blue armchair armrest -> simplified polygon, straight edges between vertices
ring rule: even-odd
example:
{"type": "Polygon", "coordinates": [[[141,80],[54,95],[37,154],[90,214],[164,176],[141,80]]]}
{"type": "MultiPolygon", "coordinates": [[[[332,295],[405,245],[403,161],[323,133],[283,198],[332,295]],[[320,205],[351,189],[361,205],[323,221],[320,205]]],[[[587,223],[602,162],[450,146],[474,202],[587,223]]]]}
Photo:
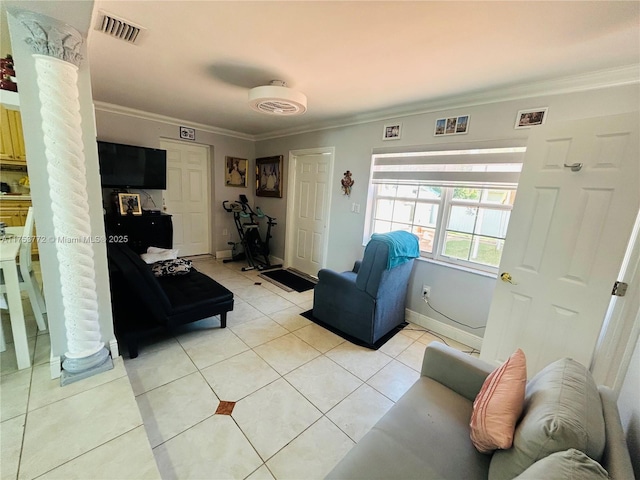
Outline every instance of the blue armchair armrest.
{"type": "Polygon", "coordinates": [[[367,294],[356,288],[356,283],[357,272],[344,272],[340,273],[327,269],[321,269],[318,273],[319,282],[322,282],[322,286],[330,286],[339,290],[340,291],[344,291],[352,289],[367,294]]]}

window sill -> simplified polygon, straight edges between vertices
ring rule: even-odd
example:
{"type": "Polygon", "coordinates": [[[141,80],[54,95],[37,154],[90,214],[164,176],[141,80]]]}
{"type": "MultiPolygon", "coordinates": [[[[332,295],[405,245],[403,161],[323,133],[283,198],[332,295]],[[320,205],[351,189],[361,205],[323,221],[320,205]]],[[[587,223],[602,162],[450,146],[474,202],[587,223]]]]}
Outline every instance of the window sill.
{"type": "Polygon", "coordinates": [[[429,258],[423,257],[418,257],[416,260],[434,264],[448,268],[463,271],[469,273],[494,279],[497,279],[498,275],[497,274],[471,268],[455,264],[429,258]]]}

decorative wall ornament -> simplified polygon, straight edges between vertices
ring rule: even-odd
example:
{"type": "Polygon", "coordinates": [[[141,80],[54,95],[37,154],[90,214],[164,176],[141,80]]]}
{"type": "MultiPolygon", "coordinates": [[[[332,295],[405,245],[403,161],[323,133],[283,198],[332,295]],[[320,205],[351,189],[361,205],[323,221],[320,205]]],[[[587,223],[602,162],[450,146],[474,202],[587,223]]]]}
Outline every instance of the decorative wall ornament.
{"type": "Polygon", "coordinates": [[[352,178],[352,173],[348,170],[344,173],[344,177],[341,181],[342,188],[344,196],[345,195],[350,196],[352,187],[353,186],[355,182],[352,178]]]}
{"type": "Polygon", "coordinates": [[[92,237],[89,208],[78,86],[78,65],[82,57],[79,52],[82,41],[81,35],[73,28],[49,17],[24,11],[19,18],[32,35],[24,40],[32,47],[40,101],[42,105],[40,112],[52,213],[52,219],[56,241],[55,246],[58,260],[67,344],[61,381],[63,385],[112,368],[113,364],[102,339],[100,329],[93,246],[90,242],[80,241],[92,237]]]}

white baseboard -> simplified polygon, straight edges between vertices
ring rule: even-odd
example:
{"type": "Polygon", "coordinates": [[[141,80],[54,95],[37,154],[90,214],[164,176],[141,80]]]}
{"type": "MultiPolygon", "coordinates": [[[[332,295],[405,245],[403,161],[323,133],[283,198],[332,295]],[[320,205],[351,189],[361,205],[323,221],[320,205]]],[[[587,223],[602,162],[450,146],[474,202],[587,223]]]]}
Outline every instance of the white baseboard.
{"type": "Polygon", "coordinates": [[[109,348],[111,355],[112,359],[114,359],[120,356],[118,342],[116,338],[113,338],[109,343],[109,348]]]}
{"type": "Polygon", "coordinates": [[[480,350],[482,343],[482,338],[460,329],[414,311],[407,309],[405,311],[405,317],[408,322],[411,322],[430,330],[437,334],[445,336],[463,344],[471,347],[475,349],[480,350]]]}
{"type": "Polygon", "coordinates": [[[216,251],[215,254],[215,258],[218,259],[225,259],[232,258],[232,250],[224,250],[220,251],[216,251]]]}
{"type": "Polygon", "coordinates": [[[50,358],[50,371],[51,379],[56,379],[60,377],[61,375],[62,368],[61,367],[62,360],[60,356],[55,356],[51,355],[50,358]]]}

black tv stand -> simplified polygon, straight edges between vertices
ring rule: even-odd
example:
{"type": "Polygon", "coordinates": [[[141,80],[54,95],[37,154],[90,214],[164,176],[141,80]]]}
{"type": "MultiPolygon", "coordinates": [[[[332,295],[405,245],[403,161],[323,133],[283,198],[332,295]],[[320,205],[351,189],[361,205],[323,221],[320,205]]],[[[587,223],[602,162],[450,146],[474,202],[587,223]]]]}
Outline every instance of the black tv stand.
{"type": "Polygon", "coordinates": [[[125,243],[134,251],[139,254],[146,252],[149,246],[153,246],[163,248],[173,248],[173,228],[171,215],[160,212],[159,214],[127,215],[109,214],[105,216],[105,224],[107,235],[107,241],[111,243],[125,243]]]}

